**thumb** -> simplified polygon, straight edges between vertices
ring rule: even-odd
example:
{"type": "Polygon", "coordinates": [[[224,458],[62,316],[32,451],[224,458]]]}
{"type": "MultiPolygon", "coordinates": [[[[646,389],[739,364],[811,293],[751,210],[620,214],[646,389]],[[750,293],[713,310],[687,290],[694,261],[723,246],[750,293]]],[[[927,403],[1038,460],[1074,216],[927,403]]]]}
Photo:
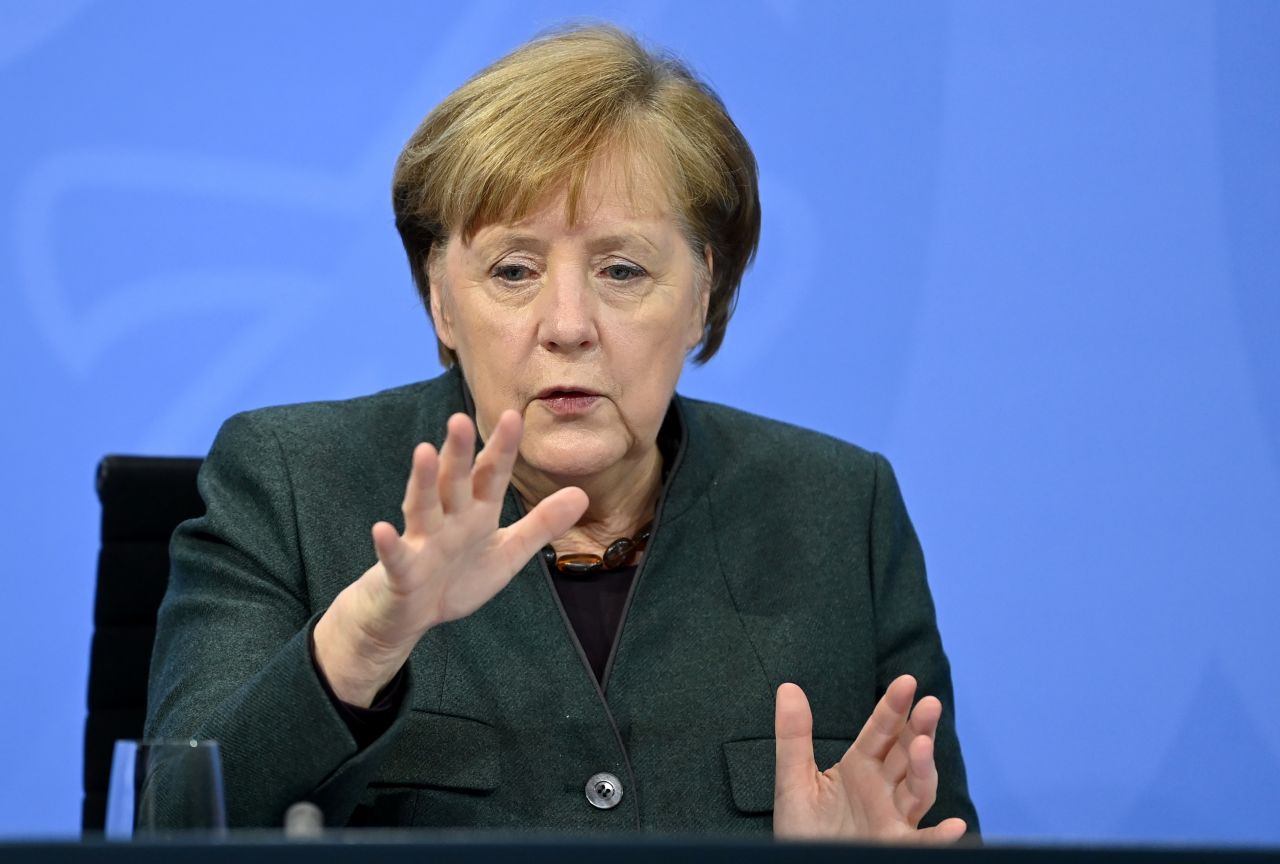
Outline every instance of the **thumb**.
{"type": "Polygon", "coordinates": [[[383,521],[377,523],[372,527],[371,534],[377,557],[391,579],[395,579],[403,565],[406,554],[405,545],[395,527],[387,522],[383,521]]]}
{"type": "Polygon", "coordinates": [[[541,501],[519,521],[500,531],[503,536],[503,548],[509,558],[512,573],[522,567],[538,550],[573,526],[586,510],[589,502],[587,494],[577,487],[564,487],[541,501]]]}
{"type": "Polygon", "coordinates": [[[918,842],[929,844],[947,844],[954,843],[964,835],[967,829],[966,821],[957,817],[953,817],[944,820],[935,826],[918,830],[915,837],[918,842]]]}
{"type": "Polygon", "coordinates": [[[815,762],[812,739],[812,714],[807,698],[799,686],[792,683],[783,683],[776,693],[775,724],[776,753],[775,758],[775,798],[781,798],[786,793],[812,785],[818,770],[815,762]]]}

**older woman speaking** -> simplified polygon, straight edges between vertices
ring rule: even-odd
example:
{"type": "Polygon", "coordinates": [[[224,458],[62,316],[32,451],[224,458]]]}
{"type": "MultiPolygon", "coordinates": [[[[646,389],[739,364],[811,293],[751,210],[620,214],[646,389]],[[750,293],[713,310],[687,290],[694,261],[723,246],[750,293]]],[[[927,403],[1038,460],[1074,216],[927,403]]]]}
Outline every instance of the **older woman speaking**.
{"type": "Polygon", "coordinates": [[[172,543],[172,581],[160,614],[150,693],[148,735],[212,738],[221,742],[229,817],[234,825],[278,825],[290,803],[314,800],[333,824],[741,833],[769,830],[780,836],[949,841],[977,828],[949,706],[952,691],[918,544],[885,459],[835,439],[674,394],[687,355],[706,361],[721,344],[740,280],[757,247],[760,214],[754,156],[717,97],[684,67],[611,28],[580,28],[535,40],[475,76],[429,114],[401,154],[393,179],[396,220],[447,371],[436,379],[348,401],[267,409],[234,416],[221,430],[199,477],[207,515],[181,526],[172,543]]]}

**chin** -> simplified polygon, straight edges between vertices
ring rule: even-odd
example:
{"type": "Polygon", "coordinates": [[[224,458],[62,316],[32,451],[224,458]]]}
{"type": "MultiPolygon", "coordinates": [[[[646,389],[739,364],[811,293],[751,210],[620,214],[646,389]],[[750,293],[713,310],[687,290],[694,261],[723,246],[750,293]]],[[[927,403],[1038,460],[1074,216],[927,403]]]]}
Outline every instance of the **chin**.
{"type": "Polygon", "coordinates": [[[549,440],[529,442],[521,448],[520,457],[531,467],[549,477],[565,481],[567,485],[602,474],[620,462],[626,454],[626,449],[621,442],[614,442],[596,435],[555,435],[549,440]]]}

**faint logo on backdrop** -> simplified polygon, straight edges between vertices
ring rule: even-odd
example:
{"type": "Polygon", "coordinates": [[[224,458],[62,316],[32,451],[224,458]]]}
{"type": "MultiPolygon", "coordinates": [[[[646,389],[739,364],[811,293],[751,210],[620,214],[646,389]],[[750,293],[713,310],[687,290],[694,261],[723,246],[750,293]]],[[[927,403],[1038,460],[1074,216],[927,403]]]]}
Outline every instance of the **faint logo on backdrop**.
{"type": "MultiPolygon", "coordinates": [[[[220,200],[237,202],[240,206],[273,205],[341,219],[352,219],[363,197],[352,189],[353,181],[294,172],[283,166],[261,166],[182,154],[130,152],[64,153],[45,161],[29,173],[17,196],[19,280],[33,319],[55,355],[75,378],[89,377],[108,352],[163,322],[194,329],[202,316],[215,311],[234,311],[245,323],[223,342],[215,357],[191,358],[189,385],[152,415],[152,429],[143,435],[141,447],[161,447],[159,442],[181,436],[187,424],[213,406],[229,404],[248,379],[259,372],[280,344],[308,323],[310,316],[334,287],[286,270],[243,266],[168,269],[144,278],[92,286],[92,290],[77,290],[61,273],[58,246],[65,238],[65,220],[75,219],[68,200],[91,191],[126,198],[150,193],[192,198],[209,204],[220,200]]],[[[138,238],[139,254],[146,252],[146,238],[138,238]]]]}
{"type": "MultiPolygon", "coordinates": [[[[142,452],[170,452],[233,411],[248,384],[263,375],[283,348],[315,327],[327,303],[369,277],[353,261],[367,258],[354,248],[361,237],[360,225],[372,222],[392,236],[385,188],[394,154],[424,109],[439,100],[460,70],[475,65],[475,46],[484,44],[506,3],[474,4],[439,34],[429,62],[404,89],[383,128],[370,130],[368,141],[349,169],[326,174],[287,165],[179,151],[73,149],[47,157],[25,173],[14,201],[18,282],[36,330],[68,373],[81,381],[97,376],[111,351],[126,348],[145,355],[148,336],[160,330],[197,333],[208,318],[235,323],[220,330],[214,348],[186,358],[184,386],[149,408],[148,427],[139,432],[135,447],[142,452]],[[137,263],[121,271],[94,273],[86,286],[83,262],[68,266],[81,250],[71,248],[72,241],[94,225],[119,221],[129,213],[143,213],[157,202],[186,212],[220,211],[229,232],[267,212],[281,225],[308,219],[349,245],[347,265],[328,270],[295,266],[286,260],[248,263],[207,250],[155,248],[148,236],[128,235],[122,256],[137,263]]],[[[11,57],[50,38],[84,4],[68,4],[57,14],[33,15],[0,46],[11,57]]],[[[398,280],[408,282],[401,260],[394,260],[398,280]]],[[[353,359],[356,377],[369,369],[353,359]]],[[[212,247],[220,241],[216,233],[202,240],[212,247]]]]}

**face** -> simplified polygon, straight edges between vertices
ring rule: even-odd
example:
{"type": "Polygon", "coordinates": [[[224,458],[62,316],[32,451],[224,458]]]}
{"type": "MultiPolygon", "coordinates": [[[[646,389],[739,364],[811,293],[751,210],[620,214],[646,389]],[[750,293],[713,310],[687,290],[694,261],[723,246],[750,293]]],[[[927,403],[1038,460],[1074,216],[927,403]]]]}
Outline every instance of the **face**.
{"type": "Polygon", "coordinates": [[[657,184],[640,182],[629,166],[605,161],[589,174],[575,225],[566,224],[566,191],[550,195],[517,223],[485,225],[466,243],[455,233],[432,266],[432,315],[439,339],[456,352],[475,401],[480,435],[487,437],[505,408],[521,412],[525,424],[518,469],[530,469],[561,485],[578,484],[656,457],[656,438],[688,352],[702,338],[710,266],[696,259],[663,195],[651,192],[657,184]]]}

